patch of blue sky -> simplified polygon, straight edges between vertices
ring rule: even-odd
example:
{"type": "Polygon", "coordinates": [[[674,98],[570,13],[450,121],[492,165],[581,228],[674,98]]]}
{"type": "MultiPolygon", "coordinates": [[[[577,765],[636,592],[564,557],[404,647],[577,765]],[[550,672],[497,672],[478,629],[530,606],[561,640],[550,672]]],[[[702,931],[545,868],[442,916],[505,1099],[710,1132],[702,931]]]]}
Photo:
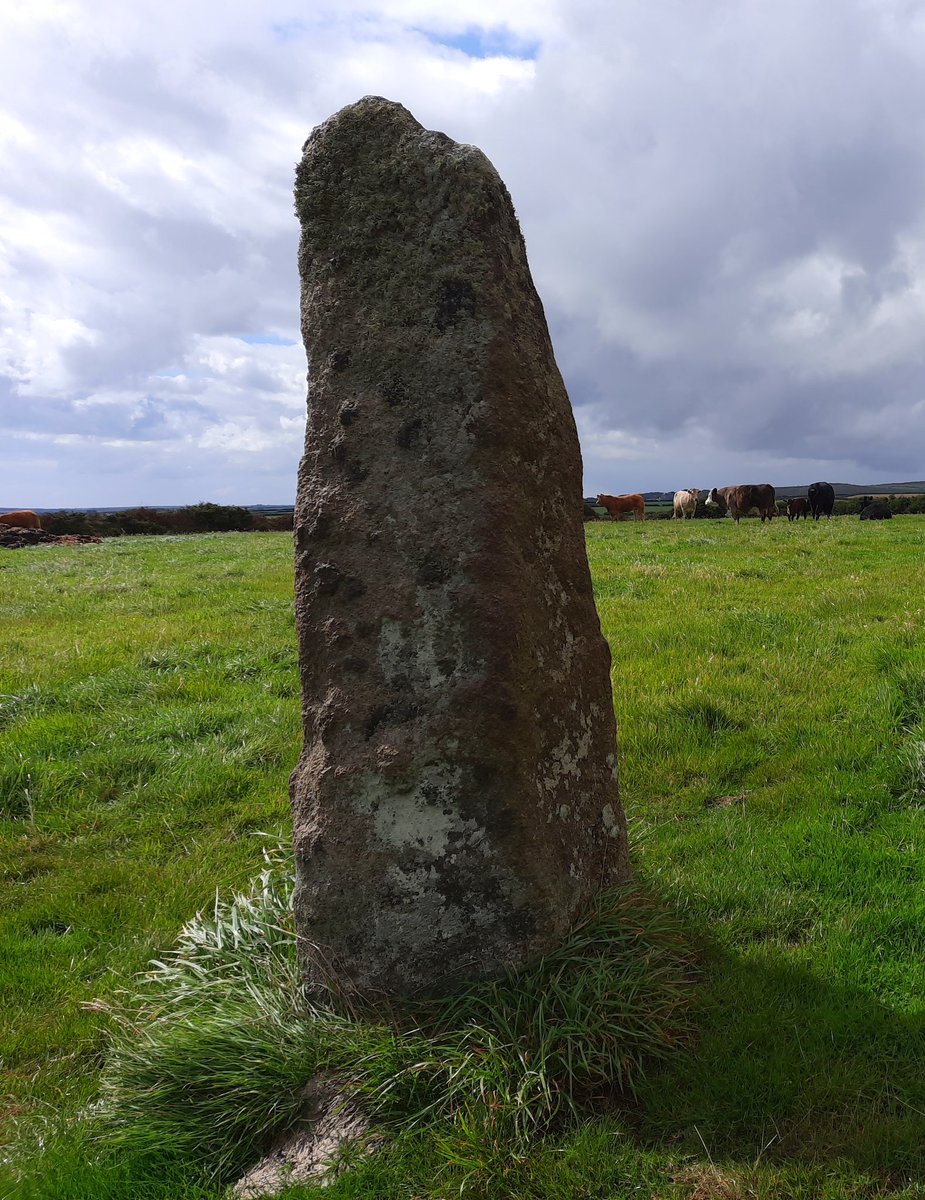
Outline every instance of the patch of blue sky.
{"type": "Polygon", "coordinates": [[[504,26],[486,28],[472,25],[462,32],[453,34],[442,33],[419,27],[418,31],[434,43],[461,51],[471,58],[485,59],[495,57],[504,57],[528,61],[537,59],[541,42],[520,37],[504,26]]]}
{"type": "Polygon", "coordinates": [[[294,17],[290,19],[271,23],[269,27],[275,39],[279,42],[285,43],[303,39],[312,32],[333,29],[342,23],[342,18],[336,13],[329,13],[322,12],[313,14],[309,17],[294,17]]]}
{"type": "Polygon", "coordinates": [[[290,20],[271,24],[271,29],[274,35],[279,41],[286,42],[294,40],[303,36],[307,30],[308,27],[305,21],[297,19],[290,20]]]}
{"type": "Polygon", "coordinates": [[[292,346],[297,344],[295,340],[271,333],[258,333],[260,334],[239,335],[237,339],[251,345],[292,346]]]}

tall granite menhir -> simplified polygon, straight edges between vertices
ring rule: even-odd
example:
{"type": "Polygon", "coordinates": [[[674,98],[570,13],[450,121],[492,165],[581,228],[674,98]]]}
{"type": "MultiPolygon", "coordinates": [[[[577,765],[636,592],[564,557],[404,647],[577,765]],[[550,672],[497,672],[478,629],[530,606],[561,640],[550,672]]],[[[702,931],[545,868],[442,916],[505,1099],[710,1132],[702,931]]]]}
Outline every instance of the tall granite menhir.
{"type": "Polygon", "coordinates": [[[335,114],[308,137],[296,179],[303,337],[310,361],[308,422],[296,512],[296,575],[305,743],[292,783],[298,875],[296,914],[309,982],[325,983],[332,972],[339,985],[370,997],[426,995],[552,949],[599,889],[627,875],[625,824],[618,796],[609,650],[600,632],[583,538],[580,454],[576,430],[508,191],[482,152],[425,129],[401,105],[369,96],[335,114]]]}

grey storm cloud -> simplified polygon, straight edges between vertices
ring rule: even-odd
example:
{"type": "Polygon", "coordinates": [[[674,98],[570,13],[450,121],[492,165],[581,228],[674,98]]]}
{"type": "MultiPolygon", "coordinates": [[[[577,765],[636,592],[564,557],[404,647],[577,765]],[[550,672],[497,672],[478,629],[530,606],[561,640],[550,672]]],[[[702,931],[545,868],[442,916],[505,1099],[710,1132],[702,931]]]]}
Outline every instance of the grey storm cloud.
{"type": "Polygon", "coordinates": [[[293,166],[311,126],[369,91],[401,99],[425,125],[484,147],[511,189],[581,431],[588,491],[684,486],[756,473],[782,484],[824,475],[861,482],[925,475],[925,338],[925,8],[903,0],[703,0],[623,0],[526,0],[506,5],[503,24],[488,1],[375,0],[371,3],[138,3],[88,2],[16,18],[0,48],[7,98],[0,135],[0,495],[17,504],[165,502],[204,498],[279,501],[292,497],[305,405],[291,192],[293,166]]]}

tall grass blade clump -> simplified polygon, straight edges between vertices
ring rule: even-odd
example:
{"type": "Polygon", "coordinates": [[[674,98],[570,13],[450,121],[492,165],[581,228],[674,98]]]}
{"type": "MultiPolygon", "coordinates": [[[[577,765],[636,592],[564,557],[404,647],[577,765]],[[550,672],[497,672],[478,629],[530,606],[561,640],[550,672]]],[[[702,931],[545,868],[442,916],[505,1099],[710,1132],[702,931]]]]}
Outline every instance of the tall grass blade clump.
{"type": "Polygon", "coordinates": [[[396,1064],[387,1078],[371,1086],[377,1064],[367,1061],[358,1085],[386,1106],[394,1093],[410,1124],[418,1125],[426,1119],[450,1118],[495,1132],[511,1150],[560,1117],[577,1115],[584,1107],[632,1090],[642,1071],[669,1053],[683,1032],[692,966],[675,921],[633,889],[601,894],[597,908],[575,927],[561,947],[532,964],[494,980],[477,983],[418,1012],[420,1028],[428,1031],[425,1053],[409,1065],[396,1064]]]}
{"type": "Polygon", "coordinates": [[[321,1014],[311,1012],[302,1000],[292,915],[293,877],[288,859],[280,849],[265,851],[265,867],[247,892],[216,901],[212,914],[198,914],[183,928],[174,949],[157,962],[111,1012],[111,1043],[92,1120],[100,1144],[136,1155],[161,1152],[165,1146],[179,1157],[206,1163],[221,1178],[254,1158],[273,1133],[291,1124],[301,1110],[301,1088],[317,1072],[321,1014]]]}
{"type": "Polygon", "coordinates": [[[360,1097],[374,1121],[397,1132],[440,1130],[440,1154],[523,1153],[533,1137],[592,1103],[629,1089],[645,1066],[668,1052],[682,1030],[690,963],[674,923],[633,890],[606,894],[557,951],[525,968],[398,1013],[342,1012],[324,998],[306,997],[302,989],[291,910],[294,877],[283,851],[269,851],[265,868],[247,893],[217,902],[211,915],[199,915],[185,926],[174,949],[158,961],[112,1013],[112,1040],[91,1122],[97,1142],[109,1152],[155,1157],[168,1146],[172,1155],[194,1163],[216,1181],[227,1180],[257,1158],[273,1138],[301,1117],[304,1087],[315,1075],[335,1076],[360,1097]]]}

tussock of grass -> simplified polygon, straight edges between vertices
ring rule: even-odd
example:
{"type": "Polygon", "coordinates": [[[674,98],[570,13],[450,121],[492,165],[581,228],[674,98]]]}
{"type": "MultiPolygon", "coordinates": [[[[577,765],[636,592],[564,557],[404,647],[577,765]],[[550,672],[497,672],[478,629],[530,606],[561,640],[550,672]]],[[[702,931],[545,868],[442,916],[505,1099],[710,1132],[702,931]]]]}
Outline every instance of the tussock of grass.
{"type": "Polygon", "coordinates": [[[291,909],[293,879],[281,851],[266,851],[266,867],[248,890],[225,901],[217,897],[211,915],[199,914],[184,926],[174,949],[147,972],[140,987],[122,994],[110,1011],[113,1027],[99,1098],[93,1108],[93,1125],[102,1146],[125,1148],[134,1155],[155,1154],[164,1146],[191,1162],[200,1158],[219,1172],[250,1160],[269,1133],[292,1122],[300,1106],[299,1088],[316,1072],[317,1045],[302,1004],[291,909]]]}
{"type": "Polygon", "coordinates": [[[344,1015],[304,997],[301,990],[291,912],[292,880],[288,860],[279,852],[268,855],[266,867],[253,887],[185,925],[175,949],[149,969],[142,986],[124,995],[112,1014],[112,1037],[99,1096],[87,1119],[100,1153],[154,1159],[165,1148],[218,1182],[232,1177],[257,1157],[271,1136],[288,1127],[300,1114],[303,1085],[317,1073],[341,1076],[358,1092],[376,1119],[395,1130],[442,1128],[444,1149],[457,1157],[466,1143],[473,1154],[526,1155],[534,1136],[633,1086],[646,1066],[668,1053],[683,1028],[689,964],[675,923],[634,892],[607,895],[555,953],[522,970],[419,1008],[403,1020],[344,1015]]]}
{"type": "Polygon", "coordinates": [[[894,794],[900,803],[922,803],[925,799],[925,741],[917,737],[908,739],[903,745],[893,785],[894,794]]]}
{"type": "Polygon", "coordinates": [[[731,715],[722,707],[698,697],[682,703],[673,703],[668,706],[667,713],[670,719],[686,729],[687,736],[700,734],[705,735],[712,735],[729,730],[744,729],[747,723],[731,715]]]}
{"type": "Polygon", "coordinates": [[[465,1041],[478,1052],[479,1043],[494,1044],[515,1056],[504,1075],[518,1086],[501,1107],[522,1114],[519,1125],[526,1131],[564,1110],[574,1114],[595,1098],[611,1099],[615,1091],[632,1091],[645,1066],[668,1053],[685,1023],[681,1009],[689,994],[686,952],[677,923],[635,890],[601,895],[597,907],[571,933],[566,943],[537,963],[500,979],[471,987],[442,1006],[433,1023],[439,1028],[465,1030],[465,1041]]]}
{"type": "Polygon", "coordinates": [[[897,693],[895,717],[900,729],[909,730],[925,722],[925,672],[920,673],[906,665],[894,676],[897,693]]]}

